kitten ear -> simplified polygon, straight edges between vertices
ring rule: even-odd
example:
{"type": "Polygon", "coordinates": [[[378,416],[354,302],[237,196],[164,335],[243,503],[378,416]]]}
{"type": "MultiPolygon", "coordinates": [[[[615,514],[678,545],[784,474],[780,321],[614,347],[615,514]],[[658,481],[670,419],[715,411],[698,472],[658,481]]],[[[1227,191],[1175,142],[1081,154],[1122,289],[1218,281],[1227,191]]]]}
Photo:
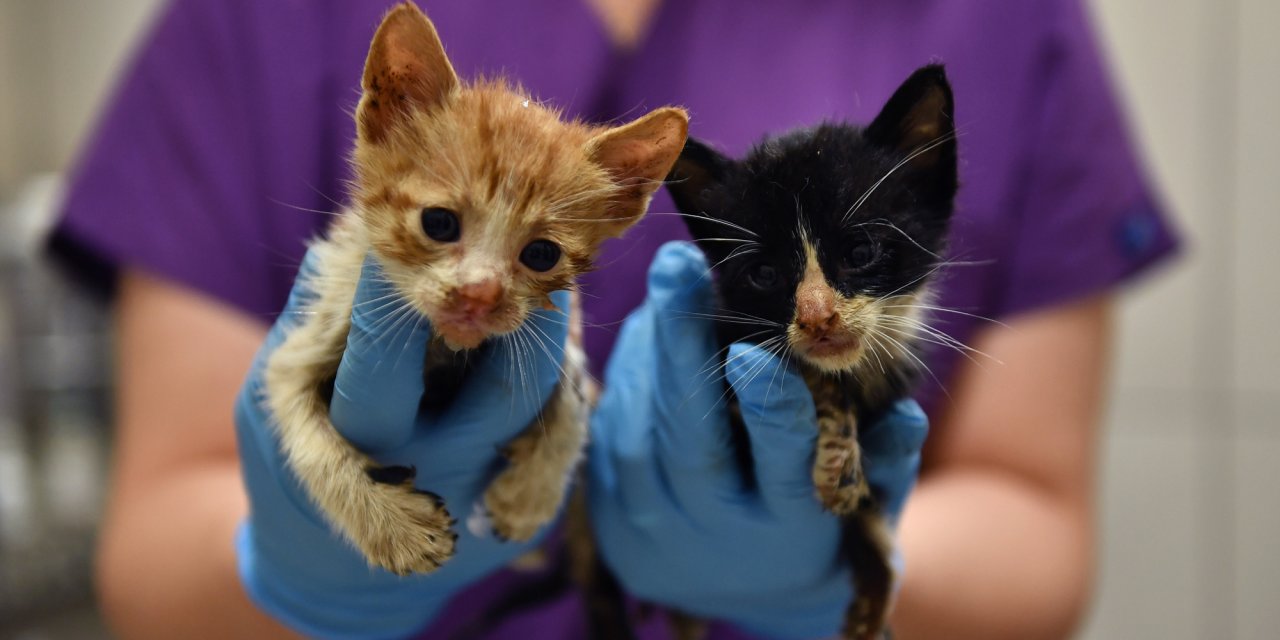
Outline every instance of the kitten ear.
{"type": "Polygon", "coordinates": [[[687,136],[688,118],[686,110],[674,107],[665,107],[653,111],[626,125],[608,130],[595,136],[587,143],[586,150],[589,158],[607,171],[620,190],[601,218],[613,221],[604,223],[602,231],[609,236],[619,236],[645,213],[651,198],[675,162],[687,136]]]}
{"type": "Polygon", "coordinates": [[[908,166],[914,169],[940,172],[951,177],[950,182],[955,183],[956,149],[952,92],[942,65],[929,65],[917,70],[901,85],[865,132],[865,136],[869,141],[911,157],[908,166]]]}
{"type": "Polygon", "coordinates": [[[376,143],[385,137],[389,129],[409,115],[413,109],[428,110],[440,105],[459,85],[458,78],[445,54],[442,44],[432,23],[413,2],[405,1],[394,8],[385,16],[371,43],[362,79],[363,95],[357,110],[358,135],[360,139],[376,143]]]}
{"type": "Polygon", "coordinates": [[[717,217],[719,208],[714,206],[710,197],[712,189],[721,183],[733,164],[733,160],[701,141],[690,137],[668,177],[667,187],[679,211],[685,215],[681,216],[695,241],[723,234],[723,226],[705,218],[717,217]]]}

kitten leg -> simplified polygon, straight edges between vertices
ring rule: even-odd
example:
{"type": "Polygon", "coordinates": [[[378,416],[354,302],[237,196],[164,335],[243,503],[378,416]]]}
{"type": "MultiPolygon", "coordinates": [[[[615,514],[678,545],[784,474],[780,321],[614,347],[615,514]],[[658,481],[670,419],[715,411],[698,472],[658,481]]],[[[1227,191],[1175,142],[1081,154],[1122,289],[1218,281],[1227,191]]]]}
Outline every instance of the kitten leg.
{"type": "Polygon", "coordinates": [[[328,403],[321,390],[335,376],[346,342],[355,288],[366,248],[340,233],[334,240],[317,246],[321,254],[312,288],[318,295],[298,317],[302,319],[289,333],[282,345],[269,358],[264,376],[265,399],[284,458],[323,517],[364,555],[369,563],[401,575],[433,571],[452,556],[457,535],[449,530],[453,521],[438,497],[415,490],[412,484],[413,470],[402,467],[381,467],[343,438],[328,418],[328,403]]]}
{"type": "Polygon", "coordinates": [[[892,541],[886,522],[877,509],[865,506],[862,510],[843,521],[843,545],[845,554],[853,568],[856,598],[846,611],[843,636],[852,640],[880,640],[891,635],[888,628],[892,589],[896,574],[891,563],[892,541]]]}
{"type": "Polygon", "coordinates": [[[819,431],[812,475],[817,494],[824,507],[837,515],[848,515],[857,510],[862,500],[869,495],[869,488],[861,470],[861,452],[857,440],[857,419],[853,409],[844,399],[845,393],[837,379],[819,374],[810,374],[806,379],[815,403],[819,431]]]}
{"type": "Polygon", "coordinates": [[[580,461],[587,434],[586,402],[581,392],[578,380],[585,368],[585,358],[578,344],[566,344],[563,366],[566,372],[537,419],[503,449],[509,465],[486,489],[484,500],[495,534],[506,540],[523,541],[530,539],[540,527],[554,518],[564,500],[571,476],[580,461]]]}
{"type": "Polygon", "coordinates": [[[588,431],[589,395],[593,393],[586,371],[586,358],[582,348],[581,309],[576,293],[570,302],[569,327],[561,368],[562,375],[557,387],[537,418],[503,449],[509,465],[486,489],[484,500],[495,534],[507,540],[522,541],[530,539],[540,527],[553,519],[564,501],[571,478],[582,457],[588,431]]]}
{"type": "Polygon", "coordinates": [[[869,496],[869,488],[861,472],[860,449],[855,439],[846,435],[848,428],[839,426],[840,421],[819,419],[820,431],[813,473],[813,477],[819,498],[826,509],[838,515],[848,515],[857,510],[862,500],[869,496]]]}
{"type": "Polygon", "coordinates": [[[579,481],[571,497],[566,511],[565,544],[570,575],[583,598],[587,619],[588,638],[595,640],[635,640],[636,636],[632,629],[629,614],[621,587],[616,577],[603,561],[596,544],[590,520],[583,474],[579,474],[579,481]]]}
{"type": "Polygon", "coordinates": [[[892,541],[883,519],[870,496],[870,489],[862,470],[860,445],[857,441],[857,421],[856,409],[840,379],[814,372],[805,377],[814,398],[819,432],[813,475],[816,490],[825,508],[842,517],[842,548],[853,573],[856,597],[846,611],[843,635],[851,640],[880,640],[886,629],[891,590],[894,577],[891,563],[892,541]]]}

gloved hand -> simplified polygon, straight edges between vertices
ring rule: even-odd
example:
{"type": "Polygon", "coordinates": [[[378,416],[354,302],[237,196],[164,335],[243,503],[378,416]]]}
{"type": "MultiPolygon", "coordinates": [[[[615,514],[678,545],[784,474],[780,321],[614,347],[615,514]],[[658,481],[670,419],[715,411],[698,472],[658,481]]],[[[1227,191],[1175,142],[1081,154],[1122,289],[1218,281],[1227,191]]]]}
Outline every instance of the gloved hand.
{"type": "MultiPolygon", "coordinates": [[[[713,297],[704,255],[688,243],[670,243],[661,249],[649,273],[647,301],[626,321],[607,370],[603,397],[593,417],[589,458],[589,507],[601,554],[627,591],[639,597],[705,618],[729,621],[748,631],[772,637],[801,639],[836,634],[852,596],[851,575],[838,558],[839,521],[820,507],[810,476],[817,430],[813,400],[800,376],[782,361],[754,346],[734,343],[728,351],[725,376],[738,396],[754,459],[757,489],[745,490],[732,448],[723,381],[714,362],[719,355],[712,321],[706,318],[713,297]]],[[[927,420],[915,402],[907,401],[862,433],[868,480],[884,495],[884,510],[895,521],[916,478],[927,420]]]]}
{"type": "MultiPolygon", "coordinates": [[[[313,638],[401,638],[427,625],[451,595],[504,565],[537,543],[505,543],[490,535],[486,527],[476,527],[479,537],[469,530],[467,520],[501,465],[497,450],[531,423],[556,385],[568,325],[565,313],[538,311],[530,320],[547,338],[547,352],[524,350],[515,363],[516,348],[490,348],[477,358],[474,371],[450,409],[433,419],[418,411],[423,389],[422,367],[430,328],[403,310],[375,262],[367,260],[358,285],[347,346],[337,377],[329,413],[340,433],[382,464],[416,466],[416,487],[440,494],[458,523],[454,530],[459,534],[455,556],[434,573],[403,578],[368,566],[360,554],[331,531],[285,465],[261,399],[264,365],[268,355],[281,344],[303,301],[315,296],[301,284],[295,285],[287,306],[259,353],[236,402],[235,419],[243,474],[251,505],[251,516],[239,531],[236,542],[241,580],[255,602],[269,614],[313,638]]],[[[568,309],[568,293],[560,292],[551,297],[561,309],[568,309]]],[[[305,274],[314,271],[312,251],[301,266],[305,274]]]]}

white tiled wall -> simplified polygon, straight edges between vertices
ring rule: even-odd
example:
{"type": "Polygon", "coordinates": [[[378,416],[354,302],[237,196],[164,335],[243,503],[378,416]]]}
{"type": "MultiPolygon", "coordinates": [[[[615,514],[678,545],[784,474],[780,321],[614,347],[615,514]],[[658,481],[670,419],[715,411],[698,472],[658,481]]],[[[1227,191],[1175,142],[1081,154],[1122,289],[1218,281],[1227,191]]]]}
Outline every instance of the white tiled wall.
{"type": "Polygon", "coordinates": [[[24,176],[63,168],[69,162],[92,121],[132,43],[162,0],[0,0],[0,196],[11,196],[24,176]]]}
{"type": "MultiPolygon", "coordinates": [[[[1241,389],[1269,394],[1273,400],[1280,395],[1280,339],[1275,338],[1280,316],[1280,262],[1275,241],[1280,235],[1280,125],[1275,121],[1280,103],[1280,57],[1280,3],[1267,0],[1243,2],[1239,12],[1236,50],[1238,90],[1234,107],[1234,144],[1231,168],[1237,208],[1231,252],[1235,280],[1233,314],[1235,322],[1236,386],[1241,389]]],[[[1280,431],[1280,420],[1272,418],[1270,431],[1274,436],[1280,431]]]]}
{"type": "MultiPolygon", "coordinates": [[[[1102,547],[1097,605],[1080,635],[1087,639],[1280,638],[1280,404],[1280,222],[1280,3],[1273,0],[1092,0],[1149,163],[1189,243],[1183,262],[1133,293],[1123,310],[1101,481],[1102,547]]],[[[0,195],[26,173],[65,166],[129,43],[158,0],[0,0],[0,195]],[[32,50],[47,52],[42,75],[31,71],[32,50]]]]}
{"type": "Polygon", "coordinates": [[[1280,104],[1280,52],[1276,40],[1280,4],[1270,0],[1093,0],[1150,164],[1190,242],[1182,263],[1130,297],[1121,317],[1121,337],[1103,469],[1101,582],[1096,607],[1082,634],[1084,638],[1214,638],[1267,639],[1280,637],[1280,429],[1280,340],[1274,333],[1280,323],[1280,253],[1273,242],[1280,229],[1280,128],[1273,123],[1280,104]]]}

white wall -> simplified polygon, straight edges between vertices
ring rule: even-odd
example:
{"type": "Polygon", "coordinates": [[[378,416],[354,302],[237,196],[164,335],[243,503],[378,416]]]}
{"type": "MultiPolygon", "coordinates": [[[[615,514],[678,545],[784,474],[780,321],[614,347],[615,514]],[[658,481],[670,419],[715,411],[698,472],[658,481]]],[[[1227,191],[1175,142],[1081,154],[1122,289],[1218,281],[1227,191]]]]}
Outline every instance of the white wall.
{"type": "Polygon", "coordinates": [[[73,158],[76,147],[85,134],[120,65],[127,59],[130,46],[161,0],[0,0],[0,197],[9,196],[23,177],[36,172],[61,169],[73,158]]]}
{"type": "Polygon", "coordinates": [[[1273,334],[1280,318],[1280,288],[1273,277],[1280,265],[1273,241],[1280,229],[1275,203],[1280,196],[1280,129],[1272,123],[1280,98],[1280,84],[1274,80],[1280,57],[1275,41],[1280,4],[1268,0],[1095,0],[1096,12],[1127,93],[1148,160],[1190,242],[1182,264],[1131,297],[1122,317],[1115,389],[1103,469],[1103,546],[1099,603],[1083,636],[1090,638],[1275,638],[1280,627],[1280,514],[1276,492],[1280,487],[1280,340],[1273,334]]]}
{"type": "MultiPolygon", "coordinates": [[[[1270,0],[1093,0],[1150,163],[1189,242],[1184,261],[1132,295],[1123,310],[1113,396],[1101,472],[1102,551],[1099,601],[1082,635],[1090,639],[1274,638],[1280,628],[1280,499],[1280,340],[1273,335],[1280,323],[1280,290],[1272,276],[1280,270],[1280,211],[1280,128],[1277,124],[1280,4],[1270,0]]],[[[0,0],[0,196],[8,195],[21,176],[66,165],[132,39],[159,0],[0,0]]]]}

